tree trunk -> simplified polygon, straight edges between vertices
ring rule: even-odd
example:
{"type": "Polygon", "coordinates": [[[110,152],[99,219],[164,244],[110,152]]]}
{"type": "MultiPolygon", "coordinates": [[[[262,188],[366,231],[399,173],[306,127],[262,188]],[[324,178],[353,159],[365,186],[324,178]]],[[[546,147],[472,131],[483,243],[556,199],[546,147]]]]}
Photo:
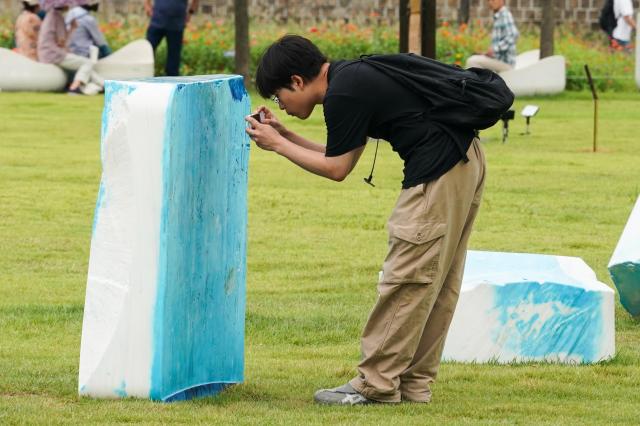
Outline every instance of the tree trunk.
{"type": "Polygon", "coordinates": [[[461,24],[468,24],[470,15],[470,0],[460,0],[459,10],[458,15],[458,23],[461,24]]]}
{"type": "Polygon", "coordinates": [[[245,87],[249,87],[250,83],[249,76],[249,62],[250,58],[249,39],[249,24],[247,0],[234,0],[235,18],[235,73],[243,76],[245,87]]]}
{"type": "Polygon", "coordinates": [[[399,50],[401,53],[405,53],[409,51],[409,8],[408,4],[409,0],[399,0],[399,50]]]}
{"type": "Polygon", "coordinates": [[[542,16],[540,42],[540,57],[541,59],[545,57],[552,56],[554,52],[554,38],[555,16],[555,0],[542,0],[542,16]]]}
{"type": "Polygon", "coordinates": [[[423,56],[434,59],[436,58],[436,0],[422,0],[421,9],[421,51],[423,56]]]}

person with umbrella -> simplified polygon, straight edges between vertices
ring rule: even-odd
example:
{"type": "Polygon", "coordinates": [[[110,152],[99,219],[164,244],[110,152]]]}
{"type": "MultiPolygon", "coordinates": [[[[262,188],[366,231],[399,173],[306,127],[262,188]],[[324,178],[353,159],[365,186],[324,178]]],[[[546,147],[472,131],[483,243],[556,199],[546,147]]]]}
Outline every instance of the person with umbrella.
{"type": "Polygon", "coordinates": [[[102,90],[103,79],[93,71],[93,64],[90,59],[68,52],[68,46],[70,35],[77,27],[75,20],[71,23],[70,31],[67,31],[63,14],[70,7],[80,3],[76,0],[42,0],[42,6],[47,12],[41,27],[38,40],[38,58],[39,62],[54,64],[67,71],[76,71],[73,80],[68,89],[68,93],[93,95],[98,93],[102,90]]]}

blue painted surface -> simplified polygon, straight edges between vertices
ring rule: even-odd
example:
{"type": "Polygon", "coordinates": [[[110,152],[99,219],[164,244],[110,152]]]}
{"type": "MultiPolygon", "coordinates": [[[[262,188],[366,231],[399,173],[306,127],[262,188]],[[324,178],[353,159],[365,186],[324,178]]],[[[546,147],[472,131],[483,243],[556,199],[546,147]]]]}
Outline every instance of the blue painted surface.
{"type": "Polygon", "coordinates": [[[493,342],[523,358],[552,358],[559,355],[565,355],[583,362],[597,362],[601,343],[605,334],[603,317],[604,295],[564,271],[555,256],[531,254],[469,251],[465,267],[464,280],[470,282],[484,282],[493,284],[494,300],[492,311],[486,314],[491,317],[497,316],[498,324],[491,332],[493,342]]]}
{"type": "Polygon", "coordinates": [[[609,270],[612,280],[618,289],[621,305],[633,316],[640,316],[640,262],[636,262],[628,261],[609,266],[609,270]]]}
{"type": "Polygon", "coordinates": [[[228,387],[232,385],[231,383],[211,383],[207,384],[199,385],[176,393],[168,396],[163,399],[163,402],[173,402],[189,400],[194,398],[198,398],[215,395],[219,393],[228,387]]]}
{"type": "Polygon", "coordinates": [[[640,315],[640,196],[638,198],[615,249],[608,266],[610,275],[618,291],[621,304],[631,315],[636,316],[640,315]]]}
{"type": "Polygon", "coordinates": [[[192,78],[172,80],[176,86],[167,116],[163,160],[163,202],[161,220],[157,298],[153,321],[153,359],[150,395],[152,399],[169,401],[215,393],[228,384],[242,382],[244,370],[244,338],[246,259],[248,138],[245,132],[244,116],[249,113],[250,103],[246,90],[239,97],[237,90],[242,78],[225,76],[221,81],[196,81],[192,78]]]}
{"type": "Polygon", "coordinates": [[[505,348],[523,357],[538,358],[564,354],[584,362],[597,362],[600,349],[597,344],[602,341],[603,328],[602,313],[603,298],[600,293],[555,283],[522,282],[495,287],[495,304],[493,309],[498,312],[498,317],[501,327],[495,329],[493,336],[494,342],[501,341],[505,348]],[[524,316],[522,311],[528,311],[524,316]]]}

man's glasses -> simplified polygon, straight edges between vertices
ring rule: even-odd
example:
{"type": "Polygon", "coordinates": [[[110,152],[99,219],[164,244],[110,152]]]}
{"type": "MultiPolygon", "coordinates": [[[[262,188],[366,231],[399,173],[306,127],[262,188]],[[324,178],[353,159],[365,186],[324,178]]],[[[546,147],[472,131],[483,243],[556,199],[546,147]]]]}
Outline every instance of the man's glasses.
{"type": "Polygon", "coordinates": [[[274,95],[271,98],[271,99],[279,108],[281,105],[280,101],[278,97],[279,96],[274,95]]]}

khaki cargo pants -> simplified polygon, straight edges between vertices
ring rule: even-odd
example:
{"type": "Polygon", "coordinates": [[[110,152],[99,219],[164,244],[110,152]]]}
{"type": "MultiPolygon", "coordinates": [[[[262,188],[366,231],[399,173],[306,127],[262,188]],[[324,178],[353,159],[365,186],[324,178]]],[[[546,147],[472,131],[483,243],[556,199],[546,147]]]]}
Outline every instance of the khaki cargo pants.
{"type": "Polygon", "coordinates": [[[481,200],[485,174],[485,159],[478,140],[474,139],[467,153],[470,162],[461,162],[435,181],[402,190],[388,223],[389,237],[389,250],[383,266],[383,276],[378,285],[379,297],[364,329],[361,341],[363,358],[358,366],[359,375],[350,382],[355,389],[369,399],[386,402],[398,402],[402,400],[426,402],[431,400],[430,384],[436,379],[445,340],[460,292],[468,240],[481,200]]]}

